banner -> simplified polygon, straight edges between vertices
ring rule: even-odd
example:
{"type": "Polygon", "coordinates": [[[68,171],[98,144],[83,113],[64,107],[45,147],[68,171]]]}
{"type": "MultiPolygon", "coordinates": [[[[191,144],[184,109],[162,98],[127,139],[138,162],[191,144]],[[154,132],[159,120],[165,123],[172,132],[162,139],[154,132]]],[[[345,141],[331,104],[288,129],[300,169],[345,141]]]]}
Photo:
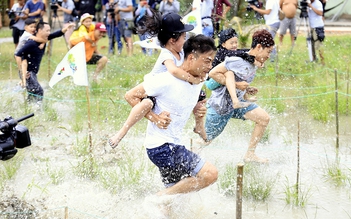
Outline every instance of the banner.
{"type": "Polygon", "coordinates": [[[153,49],[161,49],[161,48],[158,41],[157,37],[151,37],[153,38],[148,38],[142,41],[137,41],[132,44],[135,45],[139,45],[144,48],[153,49]]]}
{"type": "Polygon", "coordinates": [[[88,86],[88,79],[87,74],[86,59],[84,42],[81,42],[69,50],[63,59],[57,66],[55,71],[51,79],[50,78],[49,86],[52,87],[58,82],[62,80],[64,78],[68,76],[72,76],[73,80],[76,85],[84,86],[88,86]]]}
{"type": "Polygon", "coordinates": [[[200,34],[202,34],[202,24],[200,11],[201,10],[197,9],[193,11],[192,11],[183,17],[183,19],[182,19],[185,24],[193,25],[194,27],[194,28],[191,32],[197,35],[200,34]]]}

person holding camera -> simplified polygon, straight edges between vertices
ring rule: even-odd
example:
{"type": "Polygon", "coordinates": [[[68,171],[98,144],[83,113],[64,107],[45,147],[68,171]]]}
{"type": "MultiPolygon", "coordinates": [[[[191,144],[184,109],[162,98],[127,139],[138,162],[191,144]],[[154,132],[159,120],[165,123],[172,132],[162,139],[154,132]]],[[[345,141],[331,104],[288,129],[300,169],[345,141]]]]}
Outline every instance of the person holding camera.
{"type": "Polygon", "coordinates": [[[15,48],[16,48],[19,42],[19,39],[22,34],[23,34],[24,30],[25,22],[24,22],[27,17],[23,12],[24,7],[25,3],[25,0],[18,0],[18,3],[15,3],[12,7],[9,13],[9,16],[11,20],[13,19],[15,23],[11,26],[12,30],[12,34],[14,45],[15,43],[15,48]],[[11,12],[11,16],[10,14],[11,12]]]}
{"type": "Polygon", "coordinates": [[[171,12],[175,13],[179,13],[180,9],[180,5],[179,1],[175,0],[162,0],[160,4],[159,11],[163,14],[165,14],[171,12]]]}
{"type": "Polygon", "coordinates": [[[322,47],[323,46],[322,42],[324,41],[325,35],[324,31],[323,10],[323,6],[321,2],[317,0],[310,0],[312,1],[307,3],[309,8],[308,13],[309,19],[309,23],[312,30],[312,38],[314,46],[315,51],[319,50],[319,54],[321,61],[321,62],[324,66],[324,59],[322,47]]]}
{"type": "MultiPolygon", "coordinates": [[[[62,7],[60,4],[56,3],[55,5],[56,5],[58,9],[57,10],[63,11],[63,17],[64,27],[67,27],[71,22],[75,22],[77,14],[76,15],[75,6],[73,0],[63,0],[62,3],[62,7]]],[[[73,30],[71,27],[65,34],[65,39],[67,43],[68,45],[69,43],[69,39],[73,32],[73,30]]]]}
{"type": "Polygon", "coordinates": [[[132,39],[133,29],[135,28],[134,24],[133,9],[133,4],[132,0],[119,0],[118,5],[115,9],[114,12],[119,15],[120,19],[118,23],[118,27],[119,31],[125,42],[126,43],[127,51],[128,56],[131,56],[133,53],[133,43],[132,39]]]}
{"type": "MultiPolygon", "coordinates": [[[[274,39],[275,36],[280,26],[280,22],[278,12],[279,14],[279,4],[278,0],[267,0],[266,2],[265,9],[261,9],[254,5],[255,4],[250,4],[250,7],[255,11],[260,14],[264,16],[265,22],[265,23],[268,27],[268,30],[274,39]]],[[[274,48],[271,54],[270,58],[273,63],[276,55],[276,49],[274,48]]]]}

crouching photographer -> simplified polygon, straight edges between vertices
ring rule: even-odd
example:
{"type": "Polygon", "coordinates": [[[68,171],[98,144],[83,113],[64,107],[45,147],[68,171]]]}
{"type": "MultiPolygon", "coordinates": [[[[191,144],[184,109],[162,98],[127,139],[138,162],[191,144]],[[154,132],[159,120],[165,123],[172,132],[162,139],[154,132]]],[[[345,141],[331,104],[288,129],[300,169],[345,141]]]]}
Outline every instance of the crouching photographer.
{"type": "MultiPolygon", "coordinates": [[[[63,23],[64,21],[64,25],[63,28],[67,27],[70,23],[75,22],[77,21],[79,16],[78,14],[74,4],[73,0],[63,0],[61,5],[57,3],[54,5],[58,8],[56,9],[64,12],[63,19],[64,17],[63,23]]],[[[67,43],[68,46],[69,44],[69,39],[73,32],[74,28],[68,28],[64,36],[67,43]]]]}
{"type": "Polygon", "coordinates": [[[32,112],[31,114],[24,116],[19,119],[18,120],[14,119],[10,116],[4,119],[4,121],[0,121],[0,130],[2,134],[0,134],[0,160],[6,160],[10,159],[15,156],[17,152],[17,148],[24,148],[31,145],[31,141],[28,129],[24,126],[22,125],[18,125],[18,123],[31,117],[35,115],[32,112]]]}
{"type": "Polygon", "coordinates": [[[314,47],[314,51],[319,51],[319,54],[321,62],[324,66],[324,59],[322,47],[323,47],[323,43],[325,36],[324,30],[323,13],[323,7],[322,3],[318,0],[311,0],[311,2],[308,2],[308,7],[310,8],[306,11],[308,11],[309,21],[312,33],[312,38],[314,47]]]}

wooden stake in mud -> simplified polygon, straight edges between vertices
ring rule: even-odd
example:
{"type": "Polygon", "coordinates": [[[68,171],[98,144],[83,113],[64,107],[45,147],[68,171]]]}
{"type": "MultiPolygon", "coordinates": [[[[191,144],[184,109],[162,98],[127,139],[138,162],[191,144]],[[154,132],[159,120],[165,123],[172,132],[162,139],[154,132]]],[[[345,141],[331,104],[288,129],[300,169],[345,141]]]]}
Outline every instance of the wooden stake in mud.
{"type": "Polygon", "coordinates": [[[64,216],[65,214],[64,219],[68,219],[68,207],[65,207],[65,211],[64,216]]]}
{"type": "Polygon", "coordinates": [[[336,125],[336,148],[338,152],[339,146],[339,120],[338,103],[338,86],[337,75],[337,71],[338,70],[334,69],[335,77],[335,109],[336,125]]]}
{"type": "Polygon", "coordinates": [[[91,155],[92,153],[92,138],[91,133],[92,131],[91,120],[90,103],[89,91],[89,87],[87,85],[86,88],[86,95],[87,99],[88,115],[88,127],[89,131],[88,129],[89,141],[89,151],[91,155]]]}
{"type": "Polygon", "coordinates": [[[298,121],[297,125],[298,129],[297,138],[297,171],[296,186],[296,190],[297,200],[299,197],[299,178],[300,162],[300,122],[298,121]]]}
{"type": "Polygon", "coordinates": [[[10,69],[10,82],[12,82],[12,63],[10,61],[10,67],[9,65],[10,69]]]}
{"type": "Polygon", "coordinates": [[[237,166],[237,178],[236,195],[236,219],[241,219],[242,217],[242,195],[243,177],[243,169],[244,165],[243,163],[239,163],[237,166]]]}
{"type": "Polygon", "coordinates": [[[348,117],[349,105],[349,85],[350,81],[349,72],[349,68],[350,64],[349,63],[347,70],[347,88],[346,103],[346,114],[348,117]]]}

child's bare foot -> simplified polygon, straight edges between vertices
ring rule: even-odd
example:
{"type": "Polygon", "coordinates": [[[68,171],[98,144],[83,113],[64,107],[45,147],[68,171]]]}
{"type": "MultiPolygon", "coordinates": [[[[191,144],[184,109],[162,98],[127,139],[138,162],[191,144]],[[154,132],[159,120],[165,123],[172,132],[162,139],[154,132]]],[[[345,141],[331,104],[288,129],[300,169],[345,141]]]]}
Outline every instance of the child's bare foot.
{"type": "Polygon", "coordinates": [[[248,107],[251,103],[247,102],[238,102],[234,103],[233,101],[233,108],[235,109],[248,107]]]}
{"type": "Polygon", "coordinates": [[[268,163],[268,159],[264,158],[261,158],[255,155],[256,154],[252,154],[250,155],[246,155],[244,158],[244,162],[249,163],[247,162],[259,163],[264,164],[268,163]]]}
{"type": "Polygon", "coordinates": [[[113,148],[117,147],[119,143],[122,139],[119,134],[119,131],[116,135],[111,138],[110,138],[108,142],[111,147],[113,148]]]}

